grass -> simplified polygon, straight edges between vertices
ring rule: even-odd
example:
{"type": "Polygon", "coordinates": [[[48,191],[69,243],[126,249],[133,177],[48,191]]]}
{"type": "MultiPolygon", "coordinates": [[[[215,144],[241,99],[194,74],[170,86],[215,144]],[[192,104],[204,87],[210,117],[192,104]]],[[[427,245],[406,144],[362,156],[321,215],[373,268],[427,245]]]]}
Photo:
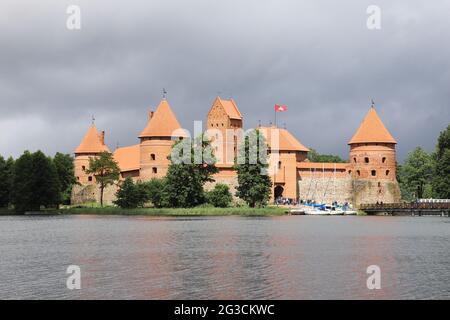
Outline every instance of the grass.
{"type": "Polygon", "coordinates": [[[279,216],[285,214],[286,209],[272,206],[261,208],[237,207],[220,208],[199,206],[201,207],[187,208],[148,208],[124,209],[117,207],[105,207],[101,208],[95,207],[81,207],[64,209],[60,211],[63,214],[80,214],[103,215],[132,215],[155,216],[237,216],[279,216]]]}

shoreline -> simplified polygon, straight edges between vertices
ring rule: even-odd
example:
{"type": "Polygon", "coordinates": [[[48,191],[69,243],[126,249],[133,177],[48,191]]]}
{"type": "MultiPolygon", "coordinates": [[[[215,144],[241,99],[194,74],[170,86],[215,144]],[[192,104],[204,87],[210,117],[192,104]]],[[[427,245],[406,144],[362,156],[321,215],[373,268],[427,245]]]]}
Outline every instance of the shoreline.
{"type": "Polygon", "coordinates": [[[33,215],[37,216],[52,215],[110,215],[133,216],[144,216],[165,217],[170,216],[174,217],[193,216],[241,216],[254,217],[277,216],[287,215],[287,209],[282,207],[274,207],[269,207],[259,208],[237,207],[218,208],[212,207],[176,208],[145,208],[125,209],[117,207],[88,207],[66,208],[47,210],[30,214],[22,213],[18,213],[13,210],[7,209],[0,210],[0,216],[20,216],[33,215]]]}

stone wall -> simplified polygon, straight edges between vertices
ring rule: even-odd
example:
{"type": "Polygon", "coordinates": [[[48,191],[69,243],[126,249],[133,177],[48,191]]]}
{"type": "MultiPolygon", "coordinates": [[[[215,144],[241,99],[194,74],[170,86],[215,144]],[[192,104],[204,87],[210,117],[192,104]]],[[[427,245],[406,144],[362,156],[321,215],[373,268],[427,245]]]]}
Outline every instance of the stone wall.
{"type": "Polygon", "coordinates": [[[332,177],[324,178],[302,178],[298,180],[299,197],[298,198],[302,200],[314,200],[317,202],[331,203],[334,201],[338,201],[338,203],[346,203],[344,202],[352,203],[353,198],[352,187],[352,179],[349,177],[332,179],[332,177]]]}
{"type": "Polygon", "coordinates": [[[354,180],[353,184],[354,202],[356,206],[363,204],[385,203],[398,203],[401,199],[401,195],[399,186],[397,181],[383,180],[379,181],[369,180],[354,180]]]}
{"type": "MultiPolygon", "coordinates": [[[[79,185],[75,185],[72,190],[71,201],[71,205],[77,205],[95,202],[100,204],[100,190],[97,184],[85,185],[87,186],[79,185]]],[[[104,191],[103,200],[105,205],[112,205],[114,200],[117,200],[115,195],[117,191],[118,187],[116,185],[112,185],[107,187],[104,191]]]]}

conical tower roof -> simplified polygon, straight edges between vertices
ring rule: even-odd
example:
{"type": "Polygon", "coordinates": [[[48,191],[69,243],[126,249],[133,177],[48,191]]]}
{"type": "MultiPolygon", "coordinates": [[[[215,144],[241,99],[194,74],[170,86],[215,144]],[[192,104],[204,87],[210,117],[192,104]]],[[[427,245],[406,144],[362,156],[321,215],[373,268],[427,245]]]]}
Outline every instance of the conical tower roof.
{"type": "Polygon", "coordinates": [[[104,143],[103,139],[101,135],[93,123],[88,130],[82,141],[75,151],[75,154],[86,153],[99,153],[105,151],[109,151],[108,147],[104,143]]]}
{"type": "Polygon", "coordinates": [[[170,137],[174,136],[179,137],[186,137],[187,135],[181,131],[183,130],[178,121],[169,104],[166,99],[162,99],[152,117],[149,121],[147,127],[143,130],[139,136],[139,138],[150,137],[170,137]],[[177,132],[174,134],[175,130],[177,132]]]}
{"type": "Polygon", "coordinates": [[[362,122],[360,126],[354,135],[351,139],[348,144],[367,143],[391,143],[396,144],[396,141],[387,129],[381,120],[376,111],[374,107],[372,106],[362,122]]]}

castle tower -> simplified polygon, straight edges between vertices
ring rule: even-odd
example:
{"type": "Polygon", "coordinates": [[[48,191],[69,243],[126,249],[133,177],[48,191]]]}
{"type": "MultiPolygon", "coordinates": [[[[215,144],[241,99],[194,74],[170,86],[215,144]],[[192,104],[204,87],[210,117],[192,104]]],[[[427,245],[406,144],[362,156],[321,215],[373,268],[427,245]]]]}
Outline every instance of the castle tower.
{"type": "Polygon", "coordinates": [[[227,100],[216,97],[208,114],[207,119],[207,129],[212,141],[212,147],[214,148],[218,166],[219,165],[233,165],[235,157],[237,156],[237,148],[241,141],[242,137],[241,131],[243,127],[243,118],[234,100],[232,99],[227,100]],[[219,143],[219,138],[220,134],[222,139],[221,143],[219,143]]]}
{"type": "Polygon", "coordinates": [[[148,124],[139,136],[140,140],[140,178],[144,181],[154,178],[161,178],[165,176],[170,162],[167,158],[170,155],[172,147],[176,140],[187,136],[181,127],[167,100],[163,99],[160,103],[155,112],[150,112],[148,124]]]}
{"type": "Polygon", "coordinates": [[[349,172],[353,179],[354,198],[353,202],[357,205],[364,203],[390,203],[400,201],[400,193],[396,177],[396,141],[386,128],[376,112],[373,104],[356,132],[349,142],[350,149],[349,160],[350,161],[349,172]]]}
{"type": "Polygon", "coordinates": [[[105,151],[110,152],[104,141],[105,136],[105,132],[103,131],[99,133],[94,123],[93,123],[88,130],[86,134],[78,147],[76,148],[75,153],[74,165],[75,167],[75,176],[78,182],[82,185],[90,185],[95,184],[95,177],[86,174],[84,170],[89,168],[89,158],[97,156],[100,153],[105,151]]]}

